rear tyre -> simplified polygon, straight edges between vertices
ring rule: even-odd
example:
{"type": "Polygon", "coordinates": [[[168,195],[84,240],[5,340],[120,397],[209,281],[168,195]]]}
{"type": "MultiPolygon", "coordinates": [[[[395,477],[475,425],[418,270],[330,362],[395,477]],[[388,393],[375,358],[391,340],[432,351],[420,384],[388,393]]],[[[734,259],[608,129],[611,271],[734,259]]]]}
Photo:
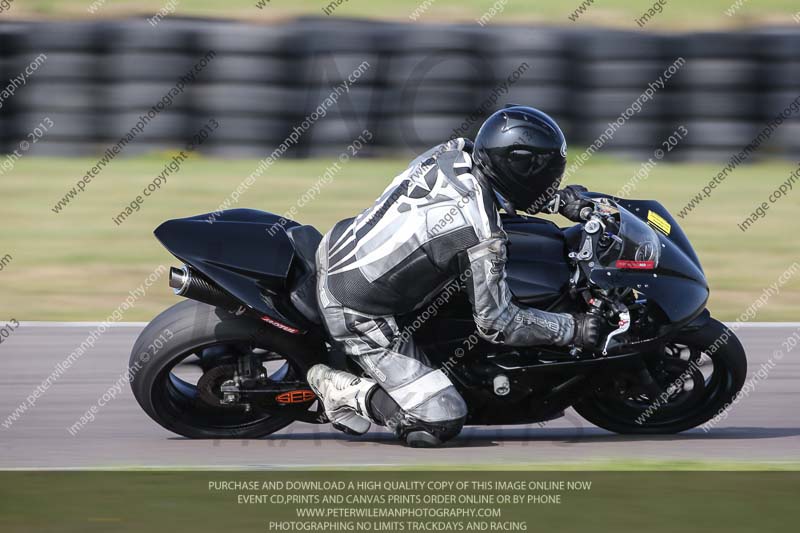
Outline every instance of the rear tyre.
{"type": "Polygon", "coordinates": [[[247,410],[241,405],[225,406],[208,401],[208,393],[215,394],[224,378],[215,378],[213,370],[223,374],[236,360],[237,355],[256,349],[269,350],[275,360],[281,362],[280,379],[305,380],[305,374],[320,353],[305,344],[297,337],[270,327],[252,317],[238,316],[228,311],[190,300],[185,300],[161,313],[142,331],[134,346],[129,363],[132,391],[139,404],[150,417],[166,429],[189,438],[255,438],[265,436],[281,429],[293,421],[292,416],[272,414],[258,409],[247,410]],[[193,384],[178,377],[176,369],[189,360],[202,367],[205,378],[193,384]]]}
{"type": "Polygon", "coordinates": [[[747,371],[746,355],[737,337],[722,322],[712,319],[707,325],[699,330],[681,333],[667,348],[667,355],[658,365],[663,376],[653,376],[669,394],[667,398],[649,398],[645,395],[619,391],[619,382],[599,388],[574,406],[577,412],[591,423],[613,432],[625,434],[673,434],[699,426],[711,419],[735,398],[745,382],[747,371]],[[726,338],[727,342],[717,341],[726,338]]]}

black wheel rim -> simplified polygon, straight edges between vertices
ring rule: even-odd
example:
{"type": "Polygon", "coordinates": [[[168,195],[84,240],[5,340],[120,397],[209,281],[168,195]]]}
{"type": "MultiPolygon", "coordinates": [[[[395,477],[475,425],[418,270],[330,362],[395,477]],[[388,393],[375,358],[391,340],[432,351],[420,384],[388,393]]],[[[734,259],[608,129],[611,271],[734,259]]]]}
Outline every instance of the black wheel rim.
{"type": "Polygon", "coordinates": [[[673,343],[665,346],[665,356],[649,366],[651,374],[664,391],[659,397],[653,398],[634,387],[630,390],[621,391],[616,387],[605,388],[594,393],[592,401],[608,420],[619,425],[652,429],[677,425],[715,408],[731,390],[734,382],[732,372],[718,352],[709,355],[705,347],[682,343],[673,343]]]}
{"type": "MultiPolygon", "coordinates": [[[[160,399],[161,415],[177,425],[183,425],[211,433],[220,432],[232,437],[239,433],[246,433],[266,425],[282,425],[288,420],[289,416],[267,412],[254,405],[249,411],[243,405],[225,406],[215,406],[202,399],[195,380],[188,377],[188,373],[197,378],[204,372],[220,365],[235,363],[236,358],[257,349],[248,343],[227,341],[198,346],[176,356],[162,369],[155,381],[152,393],[160,399]],[[196,369],[193,373],[187,370],[188,366],[196,369]]],[[[292,380],[298,373],[290,359],[277,353],[257,350],[264,353],[265,362],[264,366],[269,378],[275,381],[292,380]]]]}

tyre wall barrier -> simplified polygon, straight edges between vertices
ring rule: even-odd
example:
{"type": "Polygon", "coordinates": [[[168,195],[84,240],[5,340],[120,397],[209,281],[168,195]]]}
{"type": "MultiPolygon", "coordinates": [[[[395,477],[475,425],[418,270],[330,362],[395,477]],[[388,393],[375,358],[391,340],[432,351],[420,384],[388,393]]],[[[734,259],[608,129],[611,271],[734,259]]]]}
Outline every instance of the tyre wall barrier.
{"type": "MultiPolygon", "coordinates": [[[[537,106],[559,120],[572,147],[589,146],[639,100],[640,105],[602,145],[601,151],[647,157],[680,125],[690,132],[668,156],[677,159],[726,159],[753,140],[772,118],[800,95],[800,32],[790,29],[773,28],[726,33],[657,34],[592,28],[581,30],[523,26],[421,25],[355,20],[304,18],[267,26],[241,22],[167,18],[154,28],[141,19],[91,22],[5,22],[0,25],[0,82],[5,87],[43,53],[47,59],[0,106],[0,151],[11,152],[45,116],[55,124],[30,150],[41,155],[87,155],[100,153],[127,133],[210,50],[214,56],[190,84],[124,150],[129,154],[180,148],[212,117],[221,126],[200,149],[206,153],[231,157],[265,157],[305,123],[286,157],[302,157],[338,154],[366,128],[373,132],[373,139],[358,155],[410,155],[453,136],[473,136],[486,115],[510,102],[537,106]],[[330,105],[325,100],[360,68],[359,78],[330,105]],[[664,71],[681,57],[685,61],[662,87],[664,71]],[[647,87],[659,87],[651,99],[640,100],[647,87]]],[[[766,156],[795,157],[800,153],[800,113],[795,110],[761,147],[752,159],[766,156]]]]}

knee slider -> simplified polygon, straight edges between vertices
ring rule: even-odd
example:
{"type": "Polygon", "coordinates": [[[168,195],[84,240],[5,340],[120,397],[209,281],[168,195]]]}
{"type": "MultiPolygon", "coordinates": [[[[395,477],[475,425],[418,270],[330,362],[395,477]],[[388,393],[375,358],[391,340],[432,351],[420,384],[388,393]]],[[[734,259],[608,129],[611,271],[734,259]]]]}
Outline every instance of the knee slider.
{"type": "Polygon", "coordinates": [[[438,446],[456,437],[460,432],[463,426],[465,419],[460,417],[460,419],[437,422],[426,422],[418,420],[406,420],[402,427],[398,426],[397,431],[399,437],[412,447],[433,447],[438,446]]]}

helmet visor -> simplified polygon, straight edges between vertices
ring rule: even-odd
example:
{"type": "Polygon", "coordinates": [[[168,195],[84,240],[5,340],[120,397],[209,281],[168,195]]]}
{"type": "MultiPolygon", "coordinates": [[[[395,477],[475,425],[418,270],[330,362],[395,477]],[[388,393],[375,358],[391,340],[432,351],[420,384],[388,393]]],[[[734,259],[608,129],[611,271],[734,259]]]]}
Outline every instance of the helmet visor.
{"type": "Polygon", "coordinates": [[[528,178],[536,175],[548,166],[553,157],[552,152],[544,153],[539,153],[526,149],[514,149],[509,152],[508,159],[508,169],[518,177],[523,178],[528,178]]]}

